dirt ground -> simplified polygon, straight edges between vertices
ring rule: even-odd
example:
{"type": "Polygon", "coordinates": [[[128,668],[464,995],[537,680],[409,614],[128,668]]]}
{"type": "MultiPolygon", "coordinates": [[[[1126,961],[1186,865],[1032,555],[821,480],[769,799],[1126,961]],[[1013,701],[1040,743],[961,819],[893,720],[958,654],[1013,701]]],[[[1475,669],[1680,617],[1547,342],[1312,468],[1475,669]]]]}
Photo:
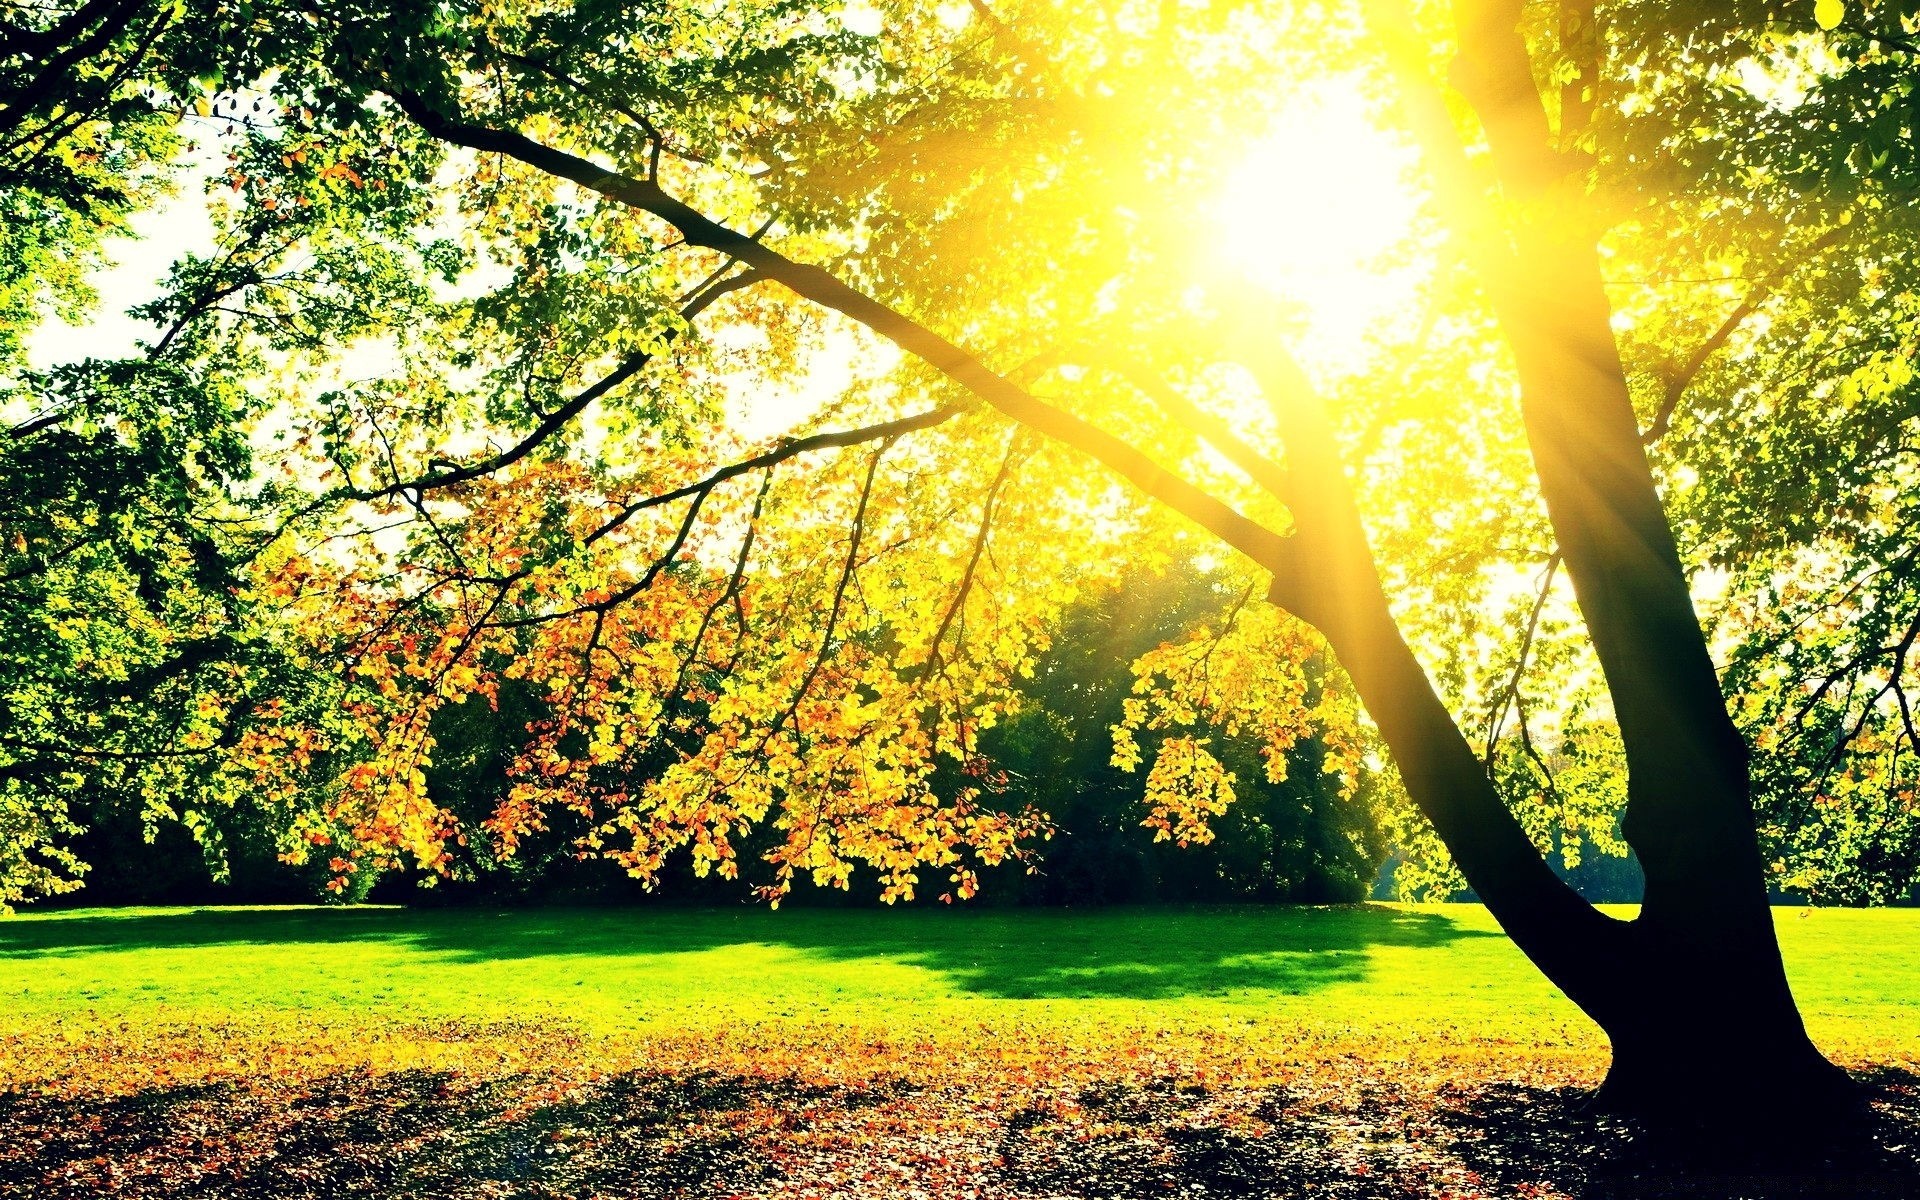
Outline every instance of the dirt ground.
{"type": "Polygon", "coordinates": [[[839,1086],[713,1072],[517,1073],[483,1076],[432,1070],[346,1071],[306,1078],[192,1083],[111,1097],[38,1090],[0,1092],[0,1197],[12,1200],[107,1197],[287,1200],[291,1198],[778,1197],[1325,1197],[1331,1200],[1390,1198],[1920,1197],[1920,1075],[1889,1067],[1860,1073],[1872,1103],[1851,1140],[1807,1154],[1714,1160],[1672,1153],[1645,1130],[1589,1112],[1584,1089],[1506,1084],[1403,1086],[1371,1074],[1312,1073],[1295,1086],[1213,1087],[1173,1079],[1052,1086],[918,1085],[908,1078],[839,1086]]]}

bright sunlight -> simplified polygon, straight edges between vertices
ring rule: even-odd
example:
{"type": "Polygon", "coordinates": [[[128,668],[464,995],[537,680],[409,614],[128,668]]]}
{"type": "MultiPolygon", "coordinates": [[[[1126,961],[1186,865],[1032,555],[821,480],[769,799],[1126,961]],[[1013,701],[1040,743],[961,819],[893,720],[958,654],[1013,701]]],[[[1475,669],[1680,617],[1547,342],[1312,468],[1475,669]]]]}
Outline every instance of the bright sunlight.
{"type": "Polygon", "coordinates": [[[1359,90],[1351,80],[1335,80],[1303,93],[1279,111],[1269,131],[1229,175],[1214,209],[1227,234],[1217,245],[1223,264],[1303,307],[1308,343],[1298,350],[1318,365],[1344,373],[1362,365],[1367,340],[1408,307],[1425,271],[1423,263],[1395,253],[1409,242],[1419,202],[1410,148],[1375,125],[1359,90]]]}

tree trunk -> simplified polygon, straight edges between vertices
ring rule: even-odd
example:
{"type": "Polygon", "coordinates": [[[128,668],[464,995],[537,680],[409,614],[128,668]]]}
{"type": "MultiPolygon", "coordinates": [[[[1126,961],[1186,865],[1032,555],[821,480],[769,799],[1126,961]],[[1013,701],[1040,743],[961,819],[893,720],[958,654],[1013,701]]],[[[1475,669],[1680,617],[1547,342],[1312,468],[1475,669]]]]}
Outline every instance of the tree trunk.
{"type": "MultiPolygon", "coordinates": [[[[1551,138],[1519,29],[1518,0],[1464,0],[1459,4],[1464,90],[1482,116],[1503,186],[1518,209],[1507,252],[1486,280],[1518,360],[1526,425],[1549,514],[1614,701],[1630,770],[1626,834],[1647,872],[1644,911],[1630,924],[1601,915],[1550,872],[1496,792],[1392,620],[1336,451],[1308,404],[1281,416],[1288,426],[1297,534],[1282,538],[1095,425],[1035,398],[938,334],[831,276],[705,218],[646,180],[629,177],[519,135],[445,115],[418,94],[384,83],[387,93],[427,131],[458,145],[505,154],[670,222],[689,242],[734,256],[755,271],[892,339],[1016,421],[1086,452],[1275,573],[1274,600],[1323,630],[1383,734],[1410,795],[1434,823],[1470,883],[1523,952],[1610,1034],[1617,1054],[1603,1097],[1637,1111],[1746,1119],[1794,1092],[1803,1115],[1837,1107],[1845,1079],[1810,1046],[1789,992],[1774,935],[1747,790],[1745,750],[1729,719],[1634,421],[1592,240],[1563,221],[1583,207],[1551,138]]],[[[1297,378],[1256,354],[1250,363],[1277,404],[1303,399],[1297,378]]]]}
{"type": "Polygon", "coordinates": [[[1783,977],[1772,928],[1738,930],[1729,922],[1673,922],[1654,910],[1631,924],[1633,972],[1620,978],[1621,1002],[1603,1025],[1611,1040],[1614,1057],[1598,1098],[1608,1109],[1655,1118],[1667,1126],[1704,1127],[1725,1136],[1771,1138],[1789,1130],[1800,1136],[1835,1130],[1851,1115],[1856,1100],[1851,1080],[1822,1056],[1807,1037],[1783,977]]]}
{"type": "Polygon", "coordinates": [[[1613,1040],[1616,1058],[1601,1097],[1620,1108],[1712,1121],[1719,1114],[1738,1122],[1780,1105],[1786,1089],[1805,1116],[1830,1111],[1847,1095],[1846,1078],[1811,1046],[1789,990],[1772,922],[1748,789],[1747,749],[1730,719],[1647,460],[1614,336],[1592,228],[1586,225],[1579,162],[1556,153],[1522,36],[1518,0],[1464,0],[1456,6],[1462,42],[1455,79],[1482,119],[1502,188],[1518,214],[1511,223],[1512,255],[1487,283],[1519,366],[1524,420],[1548,512],[1609,689],[1627,756],[1629,783],[1624,832],[1646,871],[1644,903],[1625,940],[1620,970],[1588,1008],[1613,1040]]]}
{"type": "Polygon", "coordinates": [[[1711,895],[1711,887],[1655,890],[1650,876],[1647,902],[1637,920],[1625,923],[1602,915],[1551,873],[1504,806],[1422,670],[1390,621],[1328,618],[1322,627],[1392,751],[1409,794],[1434,823],[1469,883],[1519,948],[1609,1035],[1614,1061],[1597,1099],[1609,1109],[1653,1119],[1664,1127],[1705,1127],[1723,1135],[1767,1134],[1789,1126],[1802,1133],[1852,1113],[1852,1083],[1810,1043],[1787,986],[1756,856],[1745,882],[1722,877],[1728,891],[1711,895]]]}

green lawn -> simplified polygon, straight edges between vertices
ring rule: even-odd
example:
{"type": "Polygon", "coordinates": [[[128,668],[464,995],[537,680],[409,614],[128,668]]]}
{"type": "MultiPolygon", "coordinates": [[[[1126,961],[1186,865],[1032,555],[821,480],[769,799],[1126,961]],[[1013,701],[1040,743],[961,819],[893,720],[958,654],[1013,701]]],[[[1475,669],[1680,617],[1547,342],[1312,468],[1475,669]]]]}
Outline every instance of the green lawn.
{"type": "MultiPolygon", "coordinates": [[[[912,910],[651,910],[149,909],[34,913],[0,921],[0,1196],[234,1196],[721,1195],[806,1197],[1175,1195],[1336,1195],[1356,1197],[1570,1197],[1621,1148],[1617,1129],[1594,1125],[1582,1106],[1607,1062],[1604,1040],[1515,950],[1477,906],[1367,906],[1328,909],[912,910]]],[[[1888,1116],[1873,1137],[1904,1163],[1920,1118],[1912,1093],[1920,1049],[1920,911],[1779,911],[1782,938],[1814,1038],[1865,1081],[1888,1116]]]]}
{"type": "MultiPolygon", "coordinates": [[[[704,1029],[788,1020],[863,1028],[955,1030],[1014,1023],[1030,1028],[1184,1025],[1560,1045],[1589,1045],[1596,1035],[1573,1007],[1527,963],[1478,906],[1365,906],[1319,909],[1264,908],[1059,910],[675,910],[129,909],[31,913],[0,921],[0,1033],[135,1021],[364,1023],[542,1021],[593,1035],[704,1029]]],[[[1874,1047],[1911,1059],[1920,1040],[1920,910],[1786,910],[1776,913],[1796,992],[1817,1040],[1833,1048],[1874,1047]]]]}

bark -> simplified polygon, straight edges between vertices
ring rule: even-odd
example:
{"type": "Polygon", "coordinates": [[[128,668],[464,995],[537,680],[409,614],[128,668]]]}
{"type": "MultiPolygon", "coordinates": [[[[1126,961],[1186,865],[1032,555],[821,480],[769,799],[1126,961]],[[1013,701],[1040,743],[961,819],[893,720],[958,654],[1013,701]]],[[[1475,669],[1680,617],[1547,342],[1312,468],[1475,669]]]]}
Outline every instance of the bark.
{"type": "Polygon", "coordinates": [[[1843,1078],[1809,1043],[1787,983],[1774,932],[1748,789],[1746,746],[1733,725],[1689,595],[1687,579],[1648,465],[1614,337],[1592,227],[1584,224],[1580,164],[1556,153],[1523,39],[1518,0],[1466,0],[1456,5],[1462,47],[1454,78],[1484,124],[1500,183],[1516,211],[1504,276],[1487,281],[1519,370],[1525,426],[1548,512],[1614,704],[1630,772],[1624,831],[1646,871],[1645,901],[1627,939],[1626,966],[1592,1012],[1615,1042],[1616,1062],[1603,1096],[1626,1107],[1709,1116],[1704,1107],[1744,1113],[1777,1095],[1752,1085],[1771,1079],[1801,1089],[1808,1105],[1823,1110],[1844,1094],[1843,1078]]]}
{"type": "MultiPolygon", "coordinates": [[[[1615,703],[1631,772],[1627,834],[1648,873],[1644,912],[1630,925],[1601,915],[1552,874],[1508,811],[1392,620],[1339,457],[1306,387],[1281,356],[1248,354],[1289,434],[1291,470],[1271,475],[1296,515],[1295,536],[1280,537],[1098,427],[1039,400],[926,326],[835,278],[713,222],[644,180],[440,109],[418,94],[390,86],[387,93],[426,130],[453,143],[508,155],[669,221],[690,244],[722,251],[805,298],[856,320],[924,360],[1012,420],[1086,452],[1275,573],[1273,598],[1324,632],[1386,740],[1410,795],[1434,823],[1470,883],[1520,948],[1612,1036],[1617,1058],[1603,1098],[1638,1111],[1747,1119],[1786,1089],[1802,1101],[1797,1113],[1834,1111],[1847,1092],[1843,1078],[1808,1043],[1780,963],[1747,792],[1745,748],[1729,720],[1629,400],[1591,234],[1561,219],[1582,207],[1566,187],[1570,160],[1556,153],[1511,0],[1461,3],[1462,87],[1483,118],[1503,186],[1521,208],[1503,253],[1477,254],[1519,364],[1526,426],[1552,523],[1615,703]]],[[[1244,344],[1271,346],[1270,332],[1256,329],[1244,344]]]]}

